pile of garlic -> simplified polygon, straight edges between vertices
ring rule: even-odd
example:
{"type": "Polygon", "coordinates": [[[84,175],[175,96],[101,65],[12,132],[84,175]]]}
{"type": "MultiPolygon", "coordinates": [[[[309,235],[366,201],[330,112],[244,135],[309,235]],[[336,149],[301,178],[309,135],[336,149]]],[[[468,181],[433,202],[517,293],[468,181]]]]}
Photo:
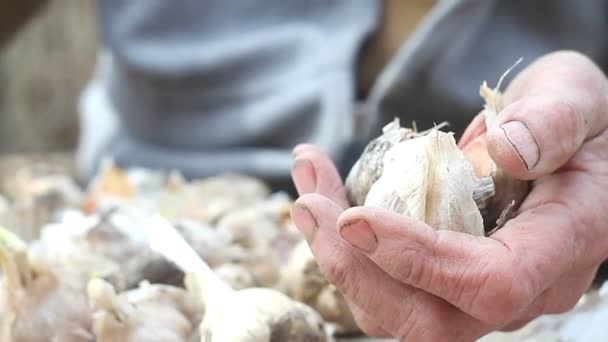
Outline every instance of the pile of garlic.
{"type": "Polygon", "coordinates": [[[266,184],[254,178],[233,174],[188,181],[176,173],[165,173],[142,169],[123,170],[107,160],[88,189],[81,188],[67,175],[36,166],[36,171],[25,169],[5,181],[5,192],[0,213],[0,241],[0,341],[223,341],[227,339],[235,341],[330,341],[342,334],[361,334],[341,296],[324,281],[321,302],[308,302],[289,290],[306,286],[308,273],[290,261],[304,254],[308,264],[316,264],[310,253],[302,254],[307,245],[291,221],[289,211],[294,200],[284,193],[272,193],[266,184]],[[152,219],[161,217],[184,245],[167,249],[168,243],[154,249],[150,239],[162,230],[163,225],[152,219]],[[191,249],[197,260],[187,263],[171,258],[173,251],[191,249]],[[192,264],[200,265],[195,273],[189,268],[192,264]],[[207,268],[210,272],[200,273],[200,268],[207,268]]]}

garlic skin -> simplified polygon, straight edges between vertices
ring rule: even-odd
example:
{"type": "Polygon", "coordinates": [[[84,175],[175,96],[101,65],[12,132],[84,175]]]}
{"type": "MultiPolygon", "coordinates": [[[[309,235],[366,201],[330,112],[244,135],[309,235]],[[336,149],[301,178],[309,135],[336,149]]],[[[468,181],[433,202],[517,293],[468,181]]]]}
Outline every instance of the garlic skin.
{"type": "Polygon", "coordinates": [[[457,146],[452,134],[433,129],[426,135],[402,141],[398,143],[386,152],[383,158],[383,171],[381,176],[371,187],[363,205],[387,209],[421,221],[437,230],[451,230],[479,236],[484,234],[483,219],[473,198],[473,193],[479,181],[475,174],[472,166],[457,146]]]}
{"type": "Polygon", "coordinates": [[[383,127],[383,134],[373,140],[367,145],[358,161],[354,164],[345,181],[347,197],[351,205],[359,206],[363,204],[371,186],[379,179],[383,171],[383,165],[382,158],[386,152],[402,140],[413,137],[415,133],[412,129],[401,127],[399,119],[395,118],[392,122],[383,127]]]}

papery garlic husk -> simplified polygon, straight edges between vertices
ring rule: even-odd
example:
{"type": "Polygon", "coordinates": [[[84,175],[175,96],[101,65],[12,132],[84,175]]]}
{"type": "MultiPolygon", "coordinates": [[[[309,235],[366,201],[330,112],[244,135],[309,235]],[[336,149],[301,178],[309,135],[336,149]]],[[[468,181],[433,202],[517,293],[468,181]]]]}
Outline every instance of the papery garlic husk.
{"type": "Polygon", "coordinates": [[[363,205],[370,188],[380,177],[383,171],[383,157],[386,152],[401,141],[414,137],[415,133],[412,129],[401,127],[399,119],[395,118],[392,122],[383,127],[382,134],[367,144],[360,157],[351,169],[345,181],[347,196],[350,203],[358,206],[363,205]]]}
{"type": "Polygon", "coordinates": [[[473,193],[480,180],[475,176],[472,166],[456,145],[453,135],[434,129],[427,135],[400,142],[387,151],[383,158],[383,171],[381,177],[372,185],[363,205],[388,209],[421,221],[438,230],[450,230],[483,236],[483,219],[473,198],[473,193]]]}
{"type": "Polygon", "coordinates": [[[194,304],[193,298],[183,289],[165,285],[150,284],[144,281],[138,288],[118,295],[112,285],[99,278],[93,278],[86,286],[91,307],[94,311],[93,318],[93,324],[96,341],[101,342],[110,342],[119,341],[123,342],[154,341],[189,341],[194,333],[202,315],[201,309],[194,304]]]}

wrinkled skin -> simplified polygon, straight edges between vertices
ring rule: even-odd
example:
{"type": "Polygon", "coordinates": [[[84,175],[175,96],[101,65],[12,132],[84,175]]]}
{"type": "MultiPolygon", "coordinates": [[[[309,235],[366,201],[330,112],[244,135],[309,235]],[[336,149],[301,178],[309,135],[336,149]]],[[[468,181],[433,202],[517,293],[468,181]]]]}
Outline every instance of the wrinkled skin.
{"type": "Polygon", "coordinates": [[[608,235],[604,232],[608,214],[608,115],[608,83],[604,74],[589,59],[577,53],[564,51],[547,55],[531,64],[516,77],[504,94],[504,107],[493,126],[486,132],[482,115],[476,118],[460,141],[461,148],[479,139],[487,144],[490,157],[511,176],[532,182],[532,190],[513,218],[500,230],[488,237],[477,237],[450,231],[436,231],[422,223],[384,210],[362,207],[348,208],[343,184],[333,164],[324,153],[314,146],[302,145],[294,149],[295,161],[292,177],[301,196],[291,210],[294,221],[309,243],[322,272],[347,298],[361,328],[370,335],[395,337],[403,341],[472,341],[492,331],[518,328],[542,314],[562,313],[572,308],[590,284],[600,263],[608,257],[608,235]],[[526,126],[532,137],[525,135],[526,126]]]}

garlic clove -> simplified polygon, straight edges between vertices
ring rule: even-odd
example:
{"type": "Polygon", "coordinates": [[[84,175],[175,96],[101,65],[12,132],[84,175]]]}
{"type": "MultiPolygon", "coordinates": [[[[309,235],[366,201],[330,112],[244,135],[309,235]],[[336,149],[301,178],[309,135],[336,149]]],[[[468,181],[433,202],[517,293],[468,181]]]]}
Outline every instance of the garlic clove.
{"type": "Polygon", "coordinates": [[[383,134],[370,142],[365,148],[359,160],[354,164],[345,181],[348,199],[351,204],[356,206],[363,205],[368,192],[371,187],[380,177],[383,171],[383,157],[386,152],[399,142],[411,136],[414,131],[408,128],[401,127],[399,119],[395,118],[392,122],[383,127],[383,134]]]}
{"type": "Polygon", "coordinates": [[[477,235],[483,235],[483,220],[473,198],[473,192],[479,181],[475,175],[471,165],[457,146],[452,134],[435,130],[424,136],[400,142],[386,152],[383,159],[383,173],[370,189],[365,201],[365,205],[388,209],[424,222],[435,229],[452,230],[477,235]]]}

